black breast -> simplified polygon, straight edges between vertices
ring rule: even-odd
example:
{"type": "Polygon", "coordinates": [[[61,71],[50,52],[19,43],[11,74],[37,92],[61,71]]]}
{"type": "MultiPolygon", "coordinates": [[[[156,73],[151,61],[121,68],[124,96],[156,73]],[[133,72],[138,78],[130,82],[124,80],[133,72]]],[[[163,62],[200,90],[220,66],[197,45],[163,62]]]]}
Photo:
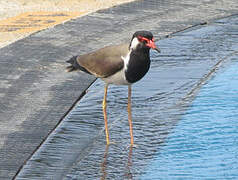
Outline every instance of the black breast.
{"type": "Polygon", "coordinates": [[[140,52],[136,51],[132,51],[130,55],[130,59],[128,64],[127,69],[125,73],[126,79],[129,83],[134,83],[144,77],[144,76],[148,71],[150,67],[150,62],[149,49],[148,51],[144,51],[140,52]]]}

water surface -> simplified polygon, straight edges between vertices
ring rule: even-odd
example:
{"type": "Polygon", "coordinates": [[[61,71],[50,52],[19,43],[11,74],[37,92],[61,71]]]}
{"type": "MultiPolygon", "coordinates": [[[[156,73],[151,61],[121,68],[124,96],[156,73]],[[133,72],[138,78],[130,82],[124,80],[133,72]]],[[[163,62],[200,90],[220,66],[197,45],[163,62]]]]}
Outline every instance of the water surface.
{"type": "Polygon", "coordinates": [[[204,85],[200,92],[196,97],[192,104],[186,112],[166,141],[166,146],[164,146],[154,158],[150,165],[148,165],[146,174],[140,179],[193,179],[197,178],[224,179],[238,179],[238,125],[237,121],[238,115],[238,56],[234,56],[234,61],[225,69],[221,69],[211,81],[204,85]]]}

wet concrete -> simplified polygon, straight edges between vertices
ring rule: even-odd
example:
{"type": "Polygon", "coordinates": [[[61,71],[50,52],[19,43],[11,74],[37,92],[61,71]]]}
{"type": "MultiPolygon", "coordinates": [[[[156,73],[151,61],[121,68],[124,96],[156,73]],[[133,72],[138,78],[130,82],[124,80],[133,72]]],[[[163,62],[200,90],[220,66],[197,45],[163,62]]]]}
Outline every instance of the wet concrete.
{"type": "MultiPolygon", "coordinates": [[[[212,19],[230,15],[237,11],[235,1],[228,1],[235,6],[228,6],[219,4],[214,1],[197,1],[196,3],[189,1],[165,1],[139,1],[96,12],[89,15],[34,34],[13,44],[0,49],[0,75],[1,79],[0,92],[1,102],[0,100],[1,116],[0,126],[1,130],[0,135],[1,139],[0,146],[0,179],[9,179],[13,177],[19,169],[41,144],[73,105],[95,79],[82,73],[74,73],[68,74],[64,72],[65,65],[65,61],[73,55],[86,53],[106,45],[124,42],[129,40],[133,32],[139,29],[146,29],[150,30],[154,33],[156,38],[170,34],[212,19]]],[[[87,146],[91,139],[84,138],[85,153],[93,146],[87,146]]],[[[103,125],[96,123],[96,133],[100,132],[103,125]]],[[[95,112],[95,118],[98,116],[99,112],[95,112]]],[[[161,44],[161,48],[167,44],[161,44]]],[[[142,93],[139,97],[143,97],[142,93]]],[[[101,102],[101,98],[97,101],[101,102]]]]}
{"type": "MultiPolygon", "coordinates": [[[[214,76],[216,72],[221,66],[225,67],[230,61],[238,56],[238,23],[237,25],[238,16],[232,16],[228,18],[218,20],[206,26],[199,26],[177,33],[166,39],[160,40],[157,44],[161,49],[162,53],[158,55],[157,53],[152,51],[152,66],[148,75],[141,81],[133,86],[133,117],[136,148],[128,148],[129,142],[129,129],[127,120],[126,105],[127,99],[126,95],[127,91],[127,87],[121,87],[113,86],[109,89],[108,108],[110,130],[111,140],[117,143],[109,146],[105,146],[104,126],[103,116],[101,110],[101,103],[103,92],[103,81],[97,81],[89,90],[89,91],[41,147],[32,157],[23,168],[16,179],[118,179],[139,179],[144,173],[147,166],[149,165],[155,154],[158,154],[161,148],[166,145],[167,137],[174,128],[201,87],[208,80],[214,76]]],[[[148,173],[144,179],[150,179],[148,173]]]]}

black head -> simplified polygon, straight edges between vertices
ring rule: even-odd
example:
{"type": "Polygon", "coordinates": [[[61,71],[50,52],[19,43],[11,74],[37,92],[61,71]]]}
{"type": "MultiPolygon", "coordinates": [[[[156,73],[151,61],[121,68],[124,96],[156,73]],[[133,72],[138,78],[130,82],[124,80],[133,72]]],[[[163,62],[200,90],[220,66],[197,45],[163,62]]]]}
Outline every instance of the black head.
{"type": "Polygon", "coordinates": [[[150,31],[138,31],[134,33],[132,38],[130,44],[129,48],[136,48],[148,50],[151,48],[157,50],[159,53],[160,51],[155,45],[153,35],[150,31]]]}
{"type": "Polygon", "coordinates": [[[153,34],[149,31],[138,31],[134,33],[132,39],[135,37],[137,37],[137,38],[141,36],[142,37],[144,37],[150,40],[154,39],[153,38],[153,34]]]}

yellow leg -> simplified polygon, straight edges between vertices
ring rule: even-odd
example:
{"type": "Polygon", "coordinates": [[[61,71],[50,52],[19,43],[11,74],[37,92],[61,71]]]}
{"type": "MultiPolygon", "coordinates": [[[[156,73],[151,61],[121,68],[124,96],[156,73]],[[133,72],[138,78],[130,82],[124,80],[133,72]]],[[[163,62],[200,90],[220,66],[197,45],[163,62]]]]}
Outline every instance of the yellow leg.
{"type": "Polygon", "coordinates": [[[128,89],[128,119],[130,130],[131,144],[132,146],[134,144],[133,135],[132,121],[131,106],[131,87],[129,84],[128,89]]]}
{"type": "Polygon", "coordinates": [[[107,106],[106,97],[107,99],[107,94],[108,84],[106,84],[104,90],[104,97],[102,105],[103,109],[104,118],[105,124],[106,141],[108,146],[110,142],[109,141],[109,133],[108,129],[107,116],[106,108],[107,106]]]}

